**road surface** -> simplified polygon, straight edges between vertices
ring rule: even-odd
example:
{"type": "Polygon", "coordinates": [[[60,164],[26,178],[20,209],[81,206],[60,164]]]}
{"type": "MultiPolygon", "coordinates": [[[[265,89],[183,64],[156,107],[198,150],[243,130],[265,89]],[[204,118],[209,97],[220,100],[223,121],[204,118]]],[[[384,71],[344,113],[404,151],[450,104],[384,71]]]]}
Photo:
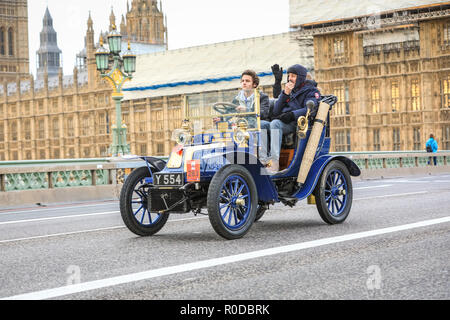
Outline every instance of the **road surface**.
{"type": "Polygon", "coordinates": [[[316,208],[303,201],[293,208],[276,205],[257,223],[242,240],[227,241],[218,236],[211,227],[207,216],[173,215],[160,233],[150,238],[139,238],[124,228],[117,201],[54,205],[43,207],[0,210],[0,299],[85,299],[228,300],[371,299],[450,299],[449,269],[450,253],[450,174],[431,176],[419,176],[367,181],[354,180],[354,203],[349,217],[343,225],[328,226],[321,220],[316,208]]]}

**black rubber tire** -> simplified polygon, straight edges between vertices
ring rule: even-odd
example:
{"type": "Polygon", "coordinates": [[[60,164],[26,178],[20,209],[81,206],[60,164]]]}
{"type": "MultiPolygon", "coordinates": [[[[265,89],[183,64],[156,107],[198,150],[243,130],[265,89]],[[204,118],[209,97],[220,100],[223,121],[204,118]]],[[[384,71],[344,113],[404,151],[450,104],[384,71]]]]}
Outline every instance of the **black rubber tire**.
{"type": "Polygon", "coordinates": [[[249,231],[255,220],[258,204],[258,197],[257,188],[253,178],[247,169],[239,165],[229,165],[224,167],[223,167],[216,173],[211,182],[209,187],[207,199],[207,204],[209,219],[212,226],[218,235],[228,240],[233,240],[242,238],[249,231]],[[229,176],[238,176],[242,178],[248,186],[251,199],[251,206],[249,216],[243,225],[238,230],[232,230],[224,225],[219,208],[219,200],[223,185],[229,176]]]}
{"type": "Polygon", "coordinates": [[[255,222],[258,222],[261,218],[262,220],[262,218],[267,210],[265,207],[258,205],[257,214],[256,212],[255,222]]]}
{"type": "Polygon", "coordinates": [[[314,192],[316,199],[316,206],[323,221],[328,224],[333,225],[343,223],[347,218],[350,212],[352,206],[353,196],[352,180],[348,170],[344,163],[335,159],[334,161],[330,162],[324,170],[321,176],[314,192]],[[345,207],[342,213],[338,216],[332,215],[328,207],[326,200],[325,193],[326,183],[329,173],[335,170],[340,171],[347,185],[347,191],[346,189],[347,198],[345,207]]]}
{"type": "Polygon", "coordinates": [[[169,217],[168,213],[163,214],[155,224],[147,226],[140,224],[136,219],[133,212],[132,205],[132,199],[134,190],[138,183],[143,179],[151,176],[147,167],[142,167],[136,169],[129,175],[124,184],[121,191],[120,198],[120,208],[122,219],[125,224],[130,231],[137,235],[145,237],[154,235],[162,229],[166,223],[169,217]]]}

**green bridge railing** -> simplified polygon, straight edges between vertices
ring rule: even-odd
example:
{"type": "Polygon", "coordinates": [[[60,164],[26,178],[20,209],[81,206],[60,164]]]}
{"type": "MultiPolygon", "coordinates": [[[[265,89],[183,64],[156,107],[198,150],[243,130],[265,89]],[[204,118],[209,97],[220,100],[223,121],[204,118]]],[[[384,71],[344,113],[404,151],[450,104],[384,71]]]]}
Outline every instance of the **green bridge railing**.
{"type": "MultiPolygon", "coordinates": [[[[101,158],[95,159],[49,160],[27,161],[12,161],[0,162],[0,192],[7,192],[29,190],[51,189],[92,186],[113,185],[123,183],[124,177],[135,168],[145,165],[142,160],[129,160],[114,158],[101,158]]],[[[332,153],[334,155],[344,155],[350,158],[359,166],[362,171],[380,170],[406,168],[423,168],[429,166],[430,154],[425,152],[405,151],[407,152],[366,152],[332,153]]],[[[443,151],[430,155],[437,158],[437,167],[448,167],[450,172],[450,151],[443,151]]],[[[159,158],[167,160],[167,156],[159,158]]]]}
{"type": "Polygon", "coordinates": [[[432,158],[436,158],[436,167],[450,166],[450,151],[442,151],[430,154],[426,152],[406,151],[396,151],[394,152],[354,152],[332,153],[346,156],[353,160],[358,166],[362,170],[388,169],[411,168],[421,168],[430,166],[430,157],[433,165],[435,164],[432,158]]]}

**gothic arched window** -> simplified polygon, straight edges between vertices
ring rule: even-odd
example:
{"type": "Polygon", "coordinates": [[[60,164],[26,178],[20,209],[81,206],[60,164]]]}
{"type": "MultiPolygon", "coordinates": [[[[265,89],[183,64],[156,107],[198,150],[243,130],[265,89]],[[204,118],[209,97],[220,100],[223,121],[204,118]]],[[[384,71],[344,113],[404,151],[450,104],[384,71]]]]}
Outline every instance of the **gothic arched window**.
{"type": "Polygon", "coordinates": [[[8,39],[9,55],[12,56],[14,55],[14,43],[13,30],[14,29],[10,28],[8,30],[8,39]]]}
{"type": "Polygon", "coordinates": [[[5,30],[2,26],[2,28],[0,28],[0,55],[5,55],[5,30]]]}
{"type": "Polygon", "coordinates": [[[155,34],[156,32],[155,36],[158,41],[161,40],[162,37],[161,36],[160,25],[159,21],[156,21],[155,24],[155,31],[156,29],[155,34]]]}

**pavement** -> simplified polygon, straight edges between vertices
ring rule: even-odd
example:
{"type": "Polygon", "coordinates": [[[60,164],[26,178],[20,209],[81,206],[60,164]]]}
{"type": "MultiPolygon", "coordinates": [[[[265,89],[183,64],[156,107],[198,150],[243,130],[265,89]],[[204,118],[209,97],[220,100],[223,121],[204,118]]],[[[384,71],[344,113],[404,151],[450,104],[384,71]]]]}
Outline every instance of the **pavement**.
{"type": "Polygon", "coordinates": [[[0,210],[0,299],[115,300],[314,300],[369,300],[450,299],[449,267],[450,251],[450,173],[386,179],[354,180],[354,201],[350,216],[343,225],[329,226],[322,221],[315,206],[307,205],[304,200],[292,209],[278,204],[271,208],[243,239],[227,241],[218,236],[211,227],[208,216],[172,215],[168,223],[157,235],[147,238],[137,237],[126,228],[121,220],[118,201],[86,202],[0,210]]]}

